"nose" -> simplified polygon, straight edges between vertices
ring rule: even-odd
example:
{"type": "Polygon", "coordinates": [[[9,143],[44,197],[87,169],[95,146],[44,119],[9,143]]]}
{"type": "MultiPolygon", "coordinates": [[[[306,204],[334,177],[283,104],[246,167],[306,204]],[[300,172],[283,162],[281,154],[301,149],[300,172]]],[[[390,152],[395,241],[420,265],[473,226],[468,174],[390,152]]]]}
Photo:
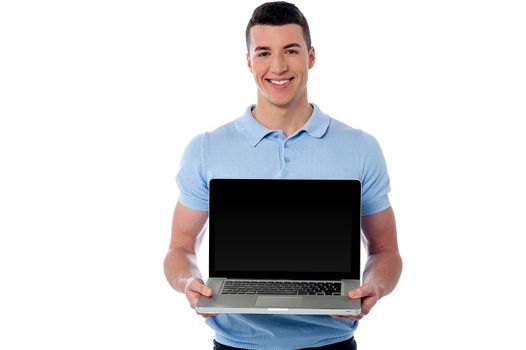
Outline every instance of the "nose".
{"type": "Polygon", "coordinates": [[[280,55],[274,55],[271,64],[271,72],[278,75],[284,73],[288,70],[288,65],[285,59],[280,55]]]}

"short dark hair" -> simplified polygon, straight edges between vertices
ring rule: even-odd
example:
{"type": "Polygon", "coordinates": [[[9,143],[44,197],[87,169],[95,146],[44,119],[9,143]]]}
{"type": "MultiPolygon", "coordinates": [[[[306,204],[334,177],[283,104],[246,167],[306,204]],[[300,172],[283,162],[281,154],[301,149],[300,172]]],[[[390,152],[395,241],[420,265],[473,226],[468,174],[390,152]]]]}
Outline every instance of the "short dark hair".
{"type": "Polygon", "coordinates": [[[250,29],[256,25],[274,25],[276,26],[290,24],[297,24],[301,26],[304,38],[307,45],[307,49],[311,49],[311,43],[310,32],[307,20],[299,9],[293,4],[283,1],[278,1],[274,2],[267,2],[257,7],[254,11],[248,23],[246,30],[246,38],[247,52],[250,48],[250,29]]]}

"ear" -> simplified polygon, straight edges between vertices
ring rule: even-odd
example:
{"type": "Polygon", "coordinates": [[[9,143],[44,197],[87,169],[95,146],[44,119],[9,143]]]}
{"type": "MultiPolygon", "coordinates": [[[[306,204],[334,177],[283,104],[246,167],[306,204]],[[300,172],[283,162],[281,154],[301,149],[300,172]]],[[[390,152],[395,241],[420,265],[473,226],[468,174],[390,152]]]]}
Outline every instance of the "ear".
{"type": "Polygon", "coordinates": [[[311,47],[308,54],[308,68],[310,69],[314,66],[315,60],[315,51],[314,47],[311,47]]]}
{"type": "Polygon", "coordinates": [[[247,65],[249,69],[250,72],[253,73],[251,59],[249,53],[247,53],[246,56],[247,61],[247,65]]]}

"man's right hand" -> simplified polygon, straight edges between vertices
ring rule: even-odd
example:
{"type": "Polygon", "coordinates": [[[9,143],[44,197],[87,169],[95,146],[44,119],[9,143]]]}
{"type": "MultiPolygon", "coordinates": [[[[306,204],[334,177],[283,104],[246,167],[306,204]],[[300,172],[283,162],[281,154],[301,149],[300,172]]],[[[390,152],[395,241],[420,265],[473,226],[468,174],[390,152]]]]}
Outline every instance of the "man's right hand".
{"type": "MultiPolygon", "coordinates": [[[[197,262],[197,258],[195,248],[199,246],[198,238],[199,233],[203,232],[208,216],[208,212],[195,210],[186,207],[178,202],[174,211],[172,226],[172,234],[169,249],[164,261],[164,270],[167,280],[175,291],[184,293],[189,302],[191,307],[195,310],[199,297],[211,297],[213,292],[210,288],[206,286],[201,278],[197,262]]],[[[206,314],[200,314],[204,317],[209,317],[214,315],[206,314]]]]}
{"type": "MultiPolygon", "coordinates": [[[[186,283],[186,285],[184,289],[184,293],[187,298],[189,302],[191,307],[195,310],[198,300],[200,296],[211,297],[213,293],[212,289],[205,285],[204,281],[202,279],[195,277],[191,277],[186,283]]],[[[208,314],[195,312],[198,314],[206,318],[211,317],[216,315],[214,314],[208,314]]]]}

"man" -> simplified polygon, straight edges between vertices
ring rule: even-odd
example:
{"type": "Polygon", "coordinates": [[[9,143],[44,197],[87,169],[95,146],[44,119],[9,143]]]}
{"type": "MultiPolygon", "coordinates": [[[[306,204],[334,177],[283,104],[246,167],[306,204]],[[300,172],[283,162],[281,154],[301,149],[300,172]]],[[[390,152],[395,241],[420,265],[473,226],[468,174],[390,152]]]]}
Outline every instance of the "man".
{"type": "Polygon", "coordinates": [[[307,21],[297,7],[284,1],[262,4],[254,12],[247,27],[247,63],[257,85],[257,104],[248,108],[243,116],[211,132],[200,135],[192,140],[185,151],[177,178],[180,194],[174,213],[170,248],[165,260],[166,277],[173,288],[185,294],[193,309],[199,297],[210,297],[212,292],[204,283],[196,262],[195,243],[208,218],[208,181],[213,177],[252,178],[352,178],[362,181],[362,231],[368,254],[361,287],[350,292],[349,298],[362,298],[362,313],[357,316],[266,315],[235,314],[201,315],[207,318],[206,323],[215,330],[214,349],[291,349],[312,348],[335,349],[356,349],[354,334],[359,319],[368,314],[378,300],[392,291],[398,282],[402,266],[397,244],[395,221],[388,197],[390,187],[386,167],[380,147],[373,137],[329,117],[315,105],[308,102],[307,93],[308,72],[315,64],[315,51],[311,44],[307,21]]]}

